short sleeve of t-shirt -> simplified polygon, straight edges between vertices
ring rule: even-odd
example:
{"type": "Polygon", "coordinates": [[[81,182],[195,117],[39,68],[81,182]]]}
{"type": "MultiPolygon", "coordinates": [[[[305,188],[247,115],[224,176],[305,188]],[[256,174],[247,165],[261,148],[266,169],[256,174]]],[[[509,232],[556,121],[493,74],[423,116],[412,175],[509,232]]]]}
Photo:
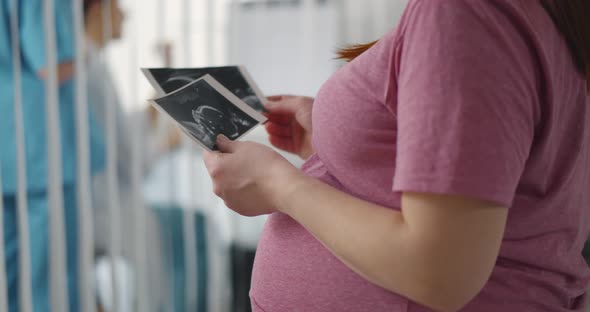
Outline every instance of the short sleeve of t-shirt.
{"type": "MultiPolygon", "coordinates": [[[[25,63],[30,66],[36,72],[42,69],[46,66],[46,61],[44,13],[43,0],[29,0],[21,2],[20,36],[22,52],[24,57],[25,63]]],[[[58,64],[74,58],[74,34],[72,12],[72,0],[54,0],[55,18],[56,50],[58,64]]]]}
{"type": "Polygon", "coordinates": [[[510,1],[474,1],[462,0],[444,1],[418,0],[410,2],[399,42],[399,53],[396,66],[398,89],[397,117],[398,121],[398,146],[393,190],[401,192],[417,192],[465,196],[498,203],[510,208],[531,147],[539,112],[537,62],[526,35],[519,30],[518,23],[510,14],[510,1]]]}

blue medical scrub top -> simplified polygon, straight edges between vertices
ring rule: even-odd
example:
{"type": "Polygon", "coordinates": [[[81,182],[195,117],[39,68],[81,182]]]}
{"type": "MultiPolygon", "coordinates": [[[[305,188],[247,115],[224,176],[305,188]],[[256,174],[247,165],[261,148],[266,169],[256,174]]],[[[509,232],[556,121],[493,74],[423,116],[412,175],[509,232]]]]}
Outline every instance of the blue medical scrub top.
{"type": "MultiPolygon", "coordinates": [[[[22,99],[27,171],[27,187],[29,192],[45,192],[48,184],[47,159],[47,144],[45,88],[44,81],[37,76],[38,72],[46,66],[44,21],[43,16],[43,0],[17,0],[18,5],[22,69],[22,99]]],[[[10,26],[11,0],[0,0],[0,158],[4,194],[12,194],[16,192],[17,178],[14,111],[14,82],[12,58],[12,48],[10,26]]],[[[74,98],[75,94],[73,79],[62,83],[59,88],[59,102],[61,134],[63,177],[64,185],[71,185],[75,183],[76,171],[76,139],[74,98]]],[[[75,43],[73,27],[72,0],[55,0],[55,13],[58,63],[73,60],[75,43]]],[[[90,113],[89,120],[91,155],[91,168],[94,173],[104,166],[104,138],[94,116],[90,113]]]]}

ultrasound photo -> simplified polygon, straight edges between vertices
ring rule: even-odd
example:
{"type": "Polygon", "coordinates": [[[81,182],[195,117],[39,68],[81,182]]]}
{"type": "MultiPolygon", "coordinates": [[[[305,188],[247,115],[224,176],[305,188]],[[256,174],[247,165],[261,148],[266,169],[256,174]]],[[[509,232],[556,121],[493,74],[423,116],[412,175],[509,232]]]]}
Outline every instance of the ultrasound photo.
{"type": "Polygon", "coordinates": [[[175,91],[200,78],[207,74],[211,76],[229,90],[236,96],[258,112],[265,112],[262,100],[265,98],[256,85],[247,71],[243,66],[225,66],[223,67],[191,68],[161,68],[143,69],[144,73],[150,82],[161,95],[167,94],[175,91]]]}
{"type": "Polygon", "coordinates": [[[238,139],[267,119],[244,103],[209,75],[205,76],[163,97],[153,100],[154,106],[172,117],[191,138],[207,149],[212,151],[217,150],[216,137],[221,134],[232,140],[238,139]]]}

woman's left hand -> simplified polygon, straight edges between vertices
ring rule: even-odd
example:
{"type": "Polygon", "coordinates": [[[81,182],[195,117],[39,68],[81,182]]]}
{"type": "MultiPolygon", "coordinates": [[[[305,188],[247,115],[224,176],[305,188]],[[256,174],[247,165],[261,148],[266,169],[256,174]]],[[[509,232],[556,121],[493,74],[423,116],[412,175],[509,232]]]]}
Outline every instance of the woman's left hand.
{"type": "Polygon", "coordinates": [[[301,173],[282,156],[270,148],[263,145],[251,142],[242,142],[232,141],[220,135],[216,141],[220,152],[206,152],[204,158],[206,167],[212,179],[214,193],[225,201],[227,207],[244,216],[257,216],[275,212],[279,202],[292,183],[301,173]]]}

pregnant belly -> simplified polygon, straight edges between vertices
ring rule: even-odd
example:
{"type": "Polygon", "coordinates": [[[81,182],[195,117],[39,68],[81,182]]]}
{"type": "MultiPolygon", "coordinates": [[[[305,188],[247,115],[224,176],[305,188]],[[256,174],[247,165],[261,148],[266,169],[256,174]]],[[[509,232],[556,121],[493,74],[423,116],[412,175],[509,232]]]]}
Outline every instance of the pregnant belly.
{"type": "Polygon", "coordinates": [[[406,299],[392,293],[370,283],[352,271],[331,254],[327,249],[299,224],[288,216],[280,213],[276,213],[269,217],[260,240],[253,271],[251,295],[256,309],[263,311],[386,311],[390,312],[407,311],[408,303],[406,299]]]}

